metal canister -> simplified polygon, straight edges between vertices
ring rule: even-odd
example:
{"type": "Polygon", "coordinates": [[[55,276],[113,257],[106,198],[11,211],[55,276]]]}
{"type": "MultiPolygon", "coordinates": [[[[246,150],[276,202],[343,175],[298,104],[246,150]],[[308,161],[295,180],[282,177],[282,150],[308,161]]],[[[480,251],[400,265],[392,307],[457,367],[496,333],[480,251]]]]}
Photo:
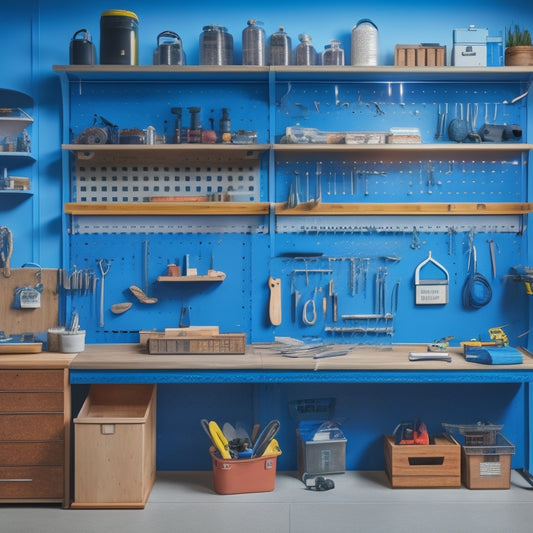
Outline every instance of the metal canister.
{"type": "Polygon", "coordinates": [[[166,30],[160,33],[157,38],[157,47],[155,59],[157,56],[157,64],[154,60],[154,64],[165,65],[185,65],[186,61],[181,38],[174,32],[166,30]]]}
{"type": "Polygon", "coordinates": [[[296,50],[296,65],[316,65],[318,56],[316,51],[312,43],[312,39],[310,35],[306,34],[299,34],[298,37],[300,44],[297,45],[296,50]]]}
{"type": "Polygon", "coordinates": [[[283,27],[279,26],[279,31],[272,34],[270,38],[270,65],[290,65],[292,62],[292,45],[290,36],[285,32],[283,27]]]}
{"type": "Polygon", "coordinates": [[[228,33],[227,28],[216,24],[204,26],[200,38],[200,65],[233,65],[233,39],[232,35],[228,33]]]}
{"type": "Polygon", "coordinates": [[[96,61],[96,55],[95,46],[91,39],[90,32],[86,29],[79,29],[73,36],[69,48],[69,59],[71,65],[94,65],[96,61]]]}
{"type": "Polygon", "coordinates": [[[247,27],[242,32],[242,65],[250,65],[263,66],[266,64],[265,41],[265,33],[261,25],[262,23],[254,20],[249,20],[247,23],[247,27]]]}
{"type": "Polygon", "coordinates": [[[352,29],[351,36],[351,64],[354,66],[376,66],[378,63],[378,30],[376,25],[369,19],[360,19],[352,29]]]}
{"type": "Polygon", "coordinates": [[[130,11],[120,10],[111,10],[102,12],[100,22],[100,64],[127,65],[138,65],[138,18],[136,14],[130,11]]]}

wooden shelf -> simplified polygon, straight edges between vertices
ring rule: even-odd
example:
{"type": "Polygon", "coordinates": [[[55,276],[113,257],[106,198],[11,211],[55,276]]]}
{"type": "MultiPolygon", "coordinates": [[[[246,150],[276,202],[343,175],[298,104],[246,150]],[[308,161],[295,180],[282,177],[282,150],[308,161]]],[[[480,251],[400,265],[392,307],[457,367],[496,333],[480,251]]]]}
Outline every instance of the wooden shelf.
{"type": "Polygon", "coordinates": [[[269,74],[273,73],[277,81],[297,80],[333,80],[356,81],[427,82],[486,81],[533,81],[533,67],[455,67],[451,66],[439,67],[398,67],[393,65],[368,67],[344,66],[245,66],[241,65],[211,66],[190,65],[186,66],[146,65],[53,65],[53,71],[72,80],[103,81],[175,80],[182,79],[203,81],[214,79],[227,79],[253,81],[268,81],[269,74]]]}
{"type": "Polygon", "coordinates": [[[275,152],[397,152],[426,152],[521,152],[533,150],[533,144],[529,143],[518,143],[514,142],[504,143],[460,143],[444,142],[442,143],[424,143],[402,144],[305,144],[294,143],[280,144],[274,144],[273,148],[275,152]]]}
{"type": "Polygon", "coordinates": [[[226,274],[222,272],[217,272],[211,275],[210,274],[206,275],[174,276],[158,276],[157,279],[158,282],[169,282],[173,283],[192,282],[221,282],[226,278],[226,274]]]}
{"type": "Polygon", "coordinates": [[[510,215],[525,214],[533,212],[533,203],[413,203],[320,203],[306,202],[290,208],[284,203],[276,204],[275,215],[387,215],[510,215]]]}
{"type": "Polygon", "coordinates": [[[170,215],[267,215],[269,211],[269,203],[229,202],[162,202],[98,203],[74,203],[65,203],[64,209],[66,214],[86,216],[97,215],[170,215]]]}
{"type": "Polygon", "coordinates": [[[199,159],[198,157],[216,157],[235,160],[259,159],[263,153],[270,149],[270,145],[266,144],[158,144],[154,145],[136,144],[113,144],[97,145],[63,144],[61,149],[73,152],[79,160],[96,161],[123,161],[126,157],[129,161],[138,160],[143,163],[147,157],[156,158],[162,163],[166,161],[199,159]]]}

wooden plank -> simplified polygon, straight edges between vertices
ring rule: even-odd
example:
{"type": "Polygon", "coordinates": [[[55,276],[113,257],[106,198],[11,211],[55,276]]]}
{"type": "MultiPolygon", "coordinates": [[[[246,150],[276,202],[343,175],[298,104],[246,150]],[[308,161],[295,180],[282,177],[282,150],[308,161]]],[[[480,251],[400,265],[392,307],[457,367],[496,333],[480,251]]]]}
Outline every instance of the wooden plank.
{"type": "Polygon", "coordinates": [[[524,202],[494,203],[474,203],[467,202],[463,203],[396,203],[392,204],[384,203],[326,203],[298,205],[290,209],[286,203],[277,204],[275,209],[276,215],[300,215],[304,214],[315,215],[440,215],[444,214],[453,215],[477,215],[481,214],[502,215],[525,214],[533,211],[533,203],[524,202]]]}
{"type": "Polygon", "coordinates": [[[145,203],[130,202],[128,203],[65,203],[64,208],[66,214],[77,215],[149,215],[267,215],[269,211],[269,203],[231,202],[212,202],[190,203],[166,202],[145,203]]]}
{"type": "Polygon", "coordinates": [[[57,269],[41,269],[41,281],[44,287],[41,296],[41,306],[37,309],[12,309],[15,291],[18,287],[35,286],[38,282],[37,274],[39,269],[31,267],[27,268],[11,269],[11,276],[7,278],[0,274],[0,330],[4,331],[6,335],[19,334],[29,332],[36,333],[46,331],[50,328],[58,326],[58,300],[57,279],[58,273],[57,269]]]}

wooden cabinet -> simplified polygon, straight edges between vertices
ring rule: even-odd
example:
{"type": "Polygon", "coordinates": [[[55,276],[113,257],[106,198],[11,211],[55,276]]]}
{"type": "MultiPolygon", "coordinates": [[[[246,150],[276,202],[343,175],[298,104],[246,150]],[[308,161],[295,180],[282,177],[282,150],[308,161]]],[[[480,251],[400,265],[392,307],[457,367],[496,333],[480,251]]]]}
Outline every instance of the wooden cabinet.
{"type": "Polygon", "coordinates": [[[73,356],[66,354],[43,354],[4,355],[0,361],[0,503],[59,502],[68,508],[70,501],[70,388],[68,378],[68,368],[73,356]]]}

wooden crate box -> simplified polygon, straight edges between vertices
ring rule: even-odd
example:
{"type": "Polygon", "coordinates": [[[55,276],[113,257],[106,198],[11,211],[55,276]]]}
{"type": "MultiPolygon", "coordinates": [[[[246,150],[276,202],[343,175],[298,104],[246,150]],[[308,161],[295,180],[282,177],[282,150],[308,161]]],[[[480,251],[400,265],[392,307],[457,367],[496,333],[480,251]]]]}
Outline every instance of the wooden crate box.
{"type": "Polygon", "coordinates": [[[397,445],[393,436],[385,435],[384,440],[384,446],[386,469],[392,488],[461,487],[461,447],[453,437],[441,436],[433,437],[434,444],[426,445],[397,445]]]}
{"type": "Polygon", "coordinates": [[[92,385],[89,394],[80,411],[78,417],[74,419],[75,437],[74,501],[72,508],[144,508],[155,481],[156,469],[156,385],[114,384],[112,385],[92,385]]]}
{"type": "Polygon", "coordinates": [[[401,45],[399,44],[395,46],[395,66],[417,67],[446,66],[446,46],[430,45],[401,45]]]}

